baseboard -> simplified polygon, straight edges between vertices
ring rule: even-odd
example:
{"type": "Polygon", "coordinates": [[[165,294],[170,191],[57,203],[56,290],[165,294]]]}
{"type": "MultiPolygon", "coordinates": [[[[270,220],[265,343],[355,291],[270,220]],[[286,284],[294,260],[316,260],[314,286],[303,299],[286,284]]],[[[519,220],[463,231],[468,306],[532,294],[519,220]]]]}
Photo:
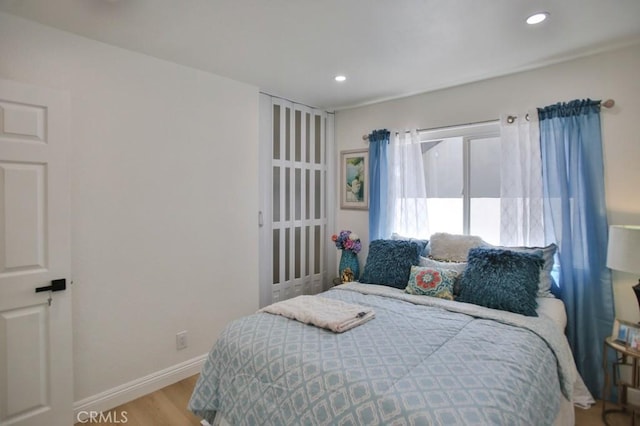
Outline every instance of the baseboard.
{"type": "Polygon", "coordinates": [[[89,413],[104,412],[125,403],[158,390],[181,380],[199,373],[204,362],[207,357],[207,353],[203,355],[148,375],[76,402],[74,404],[74,418],[77,420],[85,420],[89,413]]]}

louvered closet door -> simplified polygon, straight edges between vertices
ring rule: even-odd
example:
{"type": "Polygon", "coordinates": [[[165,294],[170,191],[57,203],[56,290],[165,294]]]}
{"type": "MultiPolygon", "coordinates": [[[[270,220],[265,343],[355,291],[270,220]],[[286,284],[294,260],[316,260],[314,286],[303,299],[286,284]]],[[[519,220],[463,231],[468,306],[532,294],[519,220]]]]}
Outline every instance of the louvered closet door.
{"type": "Polygon", "coordinates": [[[326,137],[326,116],[324,112],[270,97],[268,120],[264,117],[266,105],[262,107],[261,128],[261,143],[269,145],[270,167],[263,176],[270,183],[269,196],[264,199],[262,217],[263,229],[261,233],[266,240],[261,251],[262,278],[261,291],[261,306],[303,294],[314,294],[322,291],[326,270],[325,250],[327,241],[327,210],[325,201],[327,184],[326,137]]]}

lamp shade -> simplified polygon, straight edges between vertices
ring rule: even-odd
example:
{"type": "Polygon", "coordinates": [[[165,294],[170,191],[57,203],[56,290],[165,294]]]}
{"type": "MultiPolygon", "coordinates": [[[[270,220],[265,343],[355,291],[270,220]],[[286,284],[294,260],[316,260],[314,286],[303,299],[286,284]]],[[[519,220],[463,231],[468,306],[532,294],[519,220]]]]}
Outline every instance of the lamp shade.
{"type": "Polygon", "coordinates": [[[609,228],[609,236],[607,258],[607,266],[612,269],[632,273],[640,273],[640,226],[626,226],[616,225],[609,228]]]}

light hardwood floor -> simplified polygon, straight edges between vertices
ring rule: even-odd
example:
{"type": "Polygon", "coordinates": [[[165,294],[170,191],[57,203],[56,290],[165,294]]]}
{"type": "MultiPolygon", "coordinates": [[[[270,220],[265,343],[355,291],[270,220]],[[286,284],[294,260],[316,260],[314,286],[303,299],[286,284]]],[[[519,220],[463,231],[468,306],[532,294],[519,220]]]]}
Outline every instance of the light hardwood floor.
{"type": "MultiPolygon", "coordinates": [[[[111,410],[113,418],[122,420],[122,413],[126,412],[127,422],[111,423],[98,423],[102,426],[161,426],[200,426],[200,419],[187,410],[187,405],[198,376],[196,375],[125,404],[111,410]]],[[[576,426],[600,426],[604,425],[601,419],[602,402],[598,401],[596,405],[587,410],[576,408],[576,426]]],[[[609,426],[626,426],[630,424],[630,415],[614,413],[607,417],[609,426]]],[[[76,426],[84,426],[97,423],[76,423],[76,426]]]]}
{"type": "MultiPolygon", "coordinates": [[[[107,426],[200,426],[200,418],[187,411],[187,405],[197,379],[199,375],[195,375],[152,393],[115,408],[111,410],[113,422],[89,423],[76,423],[76,426],[96,425],[107,426]],[[124,412],[128,422],[122,421],[124,412]],[[114,421],[119,419],[119,423],[114,421]]],[[[103,418],[110,418],[107,412],[103,418]]]]}
{"type": "MultiPolygon", "coordinates": [[[[587,410],[585,410],[578,408],[575,409],[575,422],[576,426],[601,426],[605,424],[601,419],[602,407],[602,401],[598,400],[594,406],[587,410]]],[[[607,424],[610,426],[627,426],[631,424],[631,418],[629,414],[621,413],[611,413],[607,415],[607,424]]],[[[607,403],[607,410],[615,408],[615,404],[607,403]]],[[[640,424],[638,422],[638,417],[636,417],[636,424],[640,424]]]]}

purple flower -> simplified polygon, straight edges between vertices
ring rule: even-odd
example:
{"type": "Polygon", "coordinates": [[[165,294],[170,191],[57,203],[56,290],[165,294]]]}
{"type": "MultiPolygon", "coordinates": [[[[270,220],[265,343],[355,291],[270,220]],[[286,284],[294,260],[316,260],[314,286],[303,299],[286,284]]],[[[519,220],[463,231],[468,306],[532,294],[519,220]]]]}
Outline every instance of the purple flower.
{"type": "Polygon", "coordinates": [[[357,254],[361,250],[362,246],[360,239],[356,234],[348,230],[343,230],[338,234],[333,234],[330,239],[335,242],[336,248],[343,250],[351,251],[357,254]]]}

